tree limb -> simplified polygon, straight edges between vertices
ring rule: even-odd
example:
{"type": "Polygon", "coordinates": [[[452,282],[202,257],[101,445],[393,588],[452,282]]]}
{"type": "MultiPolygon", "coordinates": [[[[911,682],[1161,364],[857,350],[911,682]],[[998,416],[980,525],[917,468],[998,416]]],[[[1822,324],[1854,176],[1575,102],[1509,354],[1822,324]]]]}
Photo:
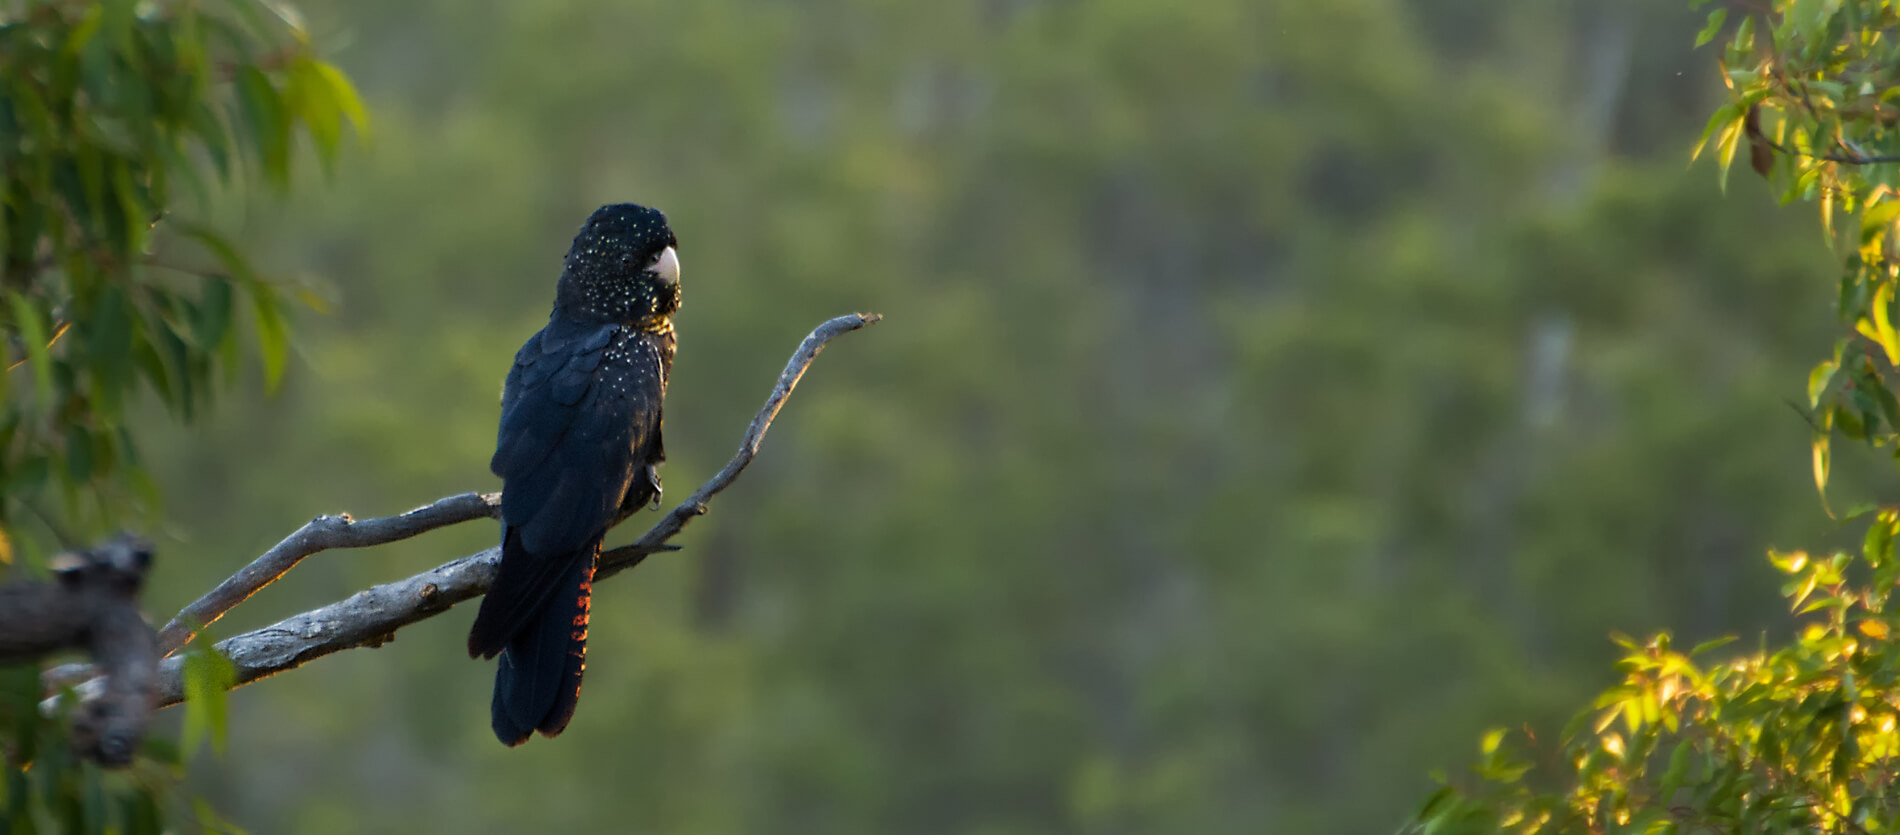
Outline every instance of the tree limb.
{"type": "MultiPolygon", "coordinates": [[[[402,540],[431,530],[479,518],[495,518],[499,513],[499,493],[466,493],[441,499],[431,504],[394,516],[354,521],[348,514],[317,516],[184,609],[157,633],[160,658],[171,655],[195,637],[198,631],[217,621],[227,612],[291,570],[304,558],[328,549],[367,547],[402,540]]],[[[66,664],[44,672],[41,685],[48,692],[84,681],[94,674],[89,664],[66,664]]]]}
{"type": "Polygon", "coordinates": [[[328,549],[369,547],[406,539],[441,527],[481,518],[498,518],[501,493],[467,493],[449,497],[399,515],[358,521],[346,514],[318,516],[184,609],[158,633],[162,654],[169,655],[189,642],[201,630],[281,576],[306,557],[328,549]]]}
{"type": "MultiPolygon", "coordinates": [[[[219,642],[214,648],[234,662],[237,687],[338,651],[388,642],[398,628],[438,615],[458,603],[484,594],[492,583],[500,554],[496,546],[410,577],[367,589],[342,600],[219,642]]],[[[303,558],[326,549],[362,547],[395,541],[448,525],[499,515],[499,494],[466,494],[453,496],[397,516],[354,521],[345,516],[318,516],[181,612],[160,635],[168,652],[191,640],[191,623],[208,624],[295,566],[303,558]]],[[[635,566],[650,554],[678,548],[667,543],[694,518],[706,513],[709,500],[732,482],[757,453],[771,423],[811,363],[832,338],[881,320],[878,314],[853,314],[828,320],[812,331],[794,352],[732,459],[715,475],[634,543],[602,553],[596,580],[635,566]]],[[[164,707],[184,701],[183,657],[169,657],[159,664],[158,705],[164,707]]],[[[69,677],[85,669],[82,665],[48,671],[47,680],[69,677]]],[[[96,679],[78,686],[82,696],[101,687],[96,679]]]]}
{"type": "Polygon", "coordinates": [[[143,540],[123,535],[90,549],[62,554],[53,563],[56,583],[19,582],[0,588],[0,664],[29,660],[70,648],[86,648],[104,673],[74,718],[73,742],[82,755],[111,768],[127,765],[142,739],[155,706],[156,672],[159,659],[154,633],[138,609],[137,597],[151,560],[151,547],[143,540]]]}

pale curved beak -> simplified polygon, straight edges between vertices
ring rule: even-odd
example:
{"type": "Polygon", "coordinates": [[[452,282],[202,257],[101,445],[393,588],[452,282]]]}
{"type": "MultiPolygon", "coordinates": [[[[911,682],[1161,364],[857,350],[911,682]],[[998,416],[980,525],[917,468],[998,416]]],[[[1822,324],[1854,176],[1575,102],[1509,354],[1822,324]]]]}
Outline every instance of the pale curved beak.
{"type": "Polygon", "coordinates": [[[656,256],[650,270],[656,274],[664,284],[670,285],[677,284],[680,278],[680,264],[675,248],[670,246],[656,256]]]}

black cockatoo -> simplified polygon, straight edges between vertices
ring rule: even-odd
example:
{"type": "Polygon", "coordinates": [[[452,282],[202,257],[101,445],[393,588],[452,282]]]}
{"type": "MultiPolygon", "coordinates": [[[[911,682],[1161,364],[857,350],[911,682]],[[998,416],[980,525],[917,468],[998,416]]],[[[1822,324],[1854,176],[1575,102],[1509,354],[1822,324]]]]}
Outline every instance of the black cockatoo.
{"type": "Polygon", "coordinates": [[[471,657],[500,657],[491,707],[493,731],[505,745],[519,745],[537,730],[550,738],[562,732],[575,711],[583,673],[592,581],[604,534],[622,513],[657,501],[661,488],[656,468],[663,460],[662,403],[677,342],[670,318],[681,304],[677,242],[662,212],[633,204],[603,206],[590,216],[568,250],[548,324],[523,344],[505,381],[497,446],[490,469],[503,480],[501,560],[495,582],[483,600],[467,641],[471,657]]]}

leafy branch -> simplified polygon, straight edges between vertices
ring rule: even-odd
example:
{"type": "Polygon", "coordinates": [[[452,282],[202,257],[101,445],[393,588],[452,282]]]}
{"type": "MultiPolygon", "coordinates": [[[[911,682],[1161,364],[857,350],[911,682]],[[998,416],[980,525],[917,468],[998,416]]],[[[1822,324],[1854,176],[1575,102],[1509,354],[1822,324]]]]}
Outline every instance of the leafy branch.
{"type": "MultiPolygon", "coordinates": [[[[1769,561],[1783,576],[1793,639],[1711,664],[1696,657],[1714,646],[1678,652],[1665,632],[1642,642],[1620,637],[1622,680],[1579,713],[1551,746],[1515,744],[1501,728],[1483,737],[1480,760],[1466,779],[1448,779],[1405,830],[1424,833],[1675,833],[1723,831],[1885,833],[1900,831],[1900,650],[1893,636],[1900,617],[1890,598],[1900,582],[1900,509],[1888,502],[1843,515],[1839,522],[1865,528],[1859,552],[1769,552],[1769,561]],[[1555,754],[1532,762],[1525,753],[1555,754]]],[[[1697,151],[1713,141],[1722,184],[1745,138],[1753,170],[1782,189],[1782,201],[1815,200],[1829,244],[1843,257],[1834,281],[1836,317],[1844,332],[1806,379],[1807,408],[1795,407],[1809,424],[1813,479],[1825,508],[1836,435],[1879,449],[1900,450],[1900,396],[1887,372],[1900,365],[1900,332],[1893,313],[1900,291],[1900,167],[1900,155],[1867,151],[1895,147],[1900,95],[1900,8],[1880,0],[1753,2],[1727,38],[1721,64],[1730,99],[1712,115],[1697,151]],[[1840,214],[1859,215],[1857,233],[1837,234],[1833,223],[1840,214]]],[[[1728,7],[1712,10],[1696,45],[1710,43],[1726,29],[1728,7]]]]}

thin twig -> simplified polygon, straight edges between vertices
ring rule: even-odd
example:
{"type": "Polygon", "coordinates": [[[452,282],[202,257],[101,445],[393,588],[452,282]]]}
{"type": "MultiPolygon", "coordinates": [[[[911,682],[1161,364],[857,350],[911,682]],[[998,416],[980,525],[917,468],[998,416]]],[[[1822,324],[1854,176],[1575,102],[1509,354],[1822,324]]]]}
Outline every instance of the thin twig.
{"type": "Polygon", "coordinates": [[[1813,159],[1852,165],[1867,165],[1900,162],[1900,155],[1867,155],[1863,154],[1843,155],[1834,154],[1816,155],[1782,148],[1771,141],[1770,145],[1786,153],[1794,153],[1813,159]]]}
{"type": "MultiPolygon", "coordinates": [[[[66,334],[72,325],[71,321],[56,321],[54,333],[48,338],[46,349],[50,351],[66,334]]],[[[31,356],[23,356],[6,366],[5,370],[9,372],[29,362],[31,356]]]]}
{"type": "MultiPolygon", "coordinates": [[[[361,591],[351,597],[220,642],[214,648],[234,662],[236,687],[297,666],[313,659],[351,648],[381,645],[393,639],[395,630],[444,612],[455,604],[484,594],[493,581],[500,550],[493,547],[407,578],[361,591]]],[[[222,614],[293,566],[298,559],[329,547],[358,547],[399,539],[459,521],[491,515],[497,497],[465,494],[398,516],[351,523],[341,517],[318,517],[185,611],[222,614]],[[491,510],[457,519],[453,515],[473,513],[475,499],[491,510]]],[[[693,518],[707,512],[707,501],[730,484],[755,456],[773,420],[805,372],[830,339],[879,321],[878,314],[853,314],[826,321],[807,336],[787,364],[765,404],[749,426],[740,449],[722,469],[633,544],[602,553],[597,580],[639,564],[648,554],[677,548],[667,543],[693,518]]],[[[166,707],[184,700],[182,657],[170,657],[160,664],[159,704],[166,707]]],[[[95,679],[77,688],[83,697],[99,684],[95,679]]],[[[172,636],[183,621],[175,621],[165,632],[172,636]]]]}
{"type": "Polygon", "coordinates": [[[1835,154],[1815,154],[1794,149],[1763,135],[1756,138],[1776,151],[1788,155],[1805,157],[1810,159],[1854,165],[1864,165],[1900,162],[1900,155],[1869,155],[1856,153],[1850,156],[1835,154]]]}
{"type": "Polygon", "coordinates": [[[142,257],[139,261],[142,265],[156,269],[164,270],[211,280],[230,281],[230,275],[205,269],[172,263],[149,255],[142,257]]]}
{"type": "Polygon", "coordinates": [[[703,485],[686,501],[679,505],[635,543],[603,552],[595,579],[608,577],[639,564],[648,555],[662,550],[665,543],[684,528],[692,519],[707,512],[707,502],[736,479],[757,453],[764,437],[776,415],[811,363],[833,336],[879,321],[878,314],[860,315],[832,319],[809,334],[788,362],[770,396],[750,425],[739,449],[725,467],[703,485]]]}

